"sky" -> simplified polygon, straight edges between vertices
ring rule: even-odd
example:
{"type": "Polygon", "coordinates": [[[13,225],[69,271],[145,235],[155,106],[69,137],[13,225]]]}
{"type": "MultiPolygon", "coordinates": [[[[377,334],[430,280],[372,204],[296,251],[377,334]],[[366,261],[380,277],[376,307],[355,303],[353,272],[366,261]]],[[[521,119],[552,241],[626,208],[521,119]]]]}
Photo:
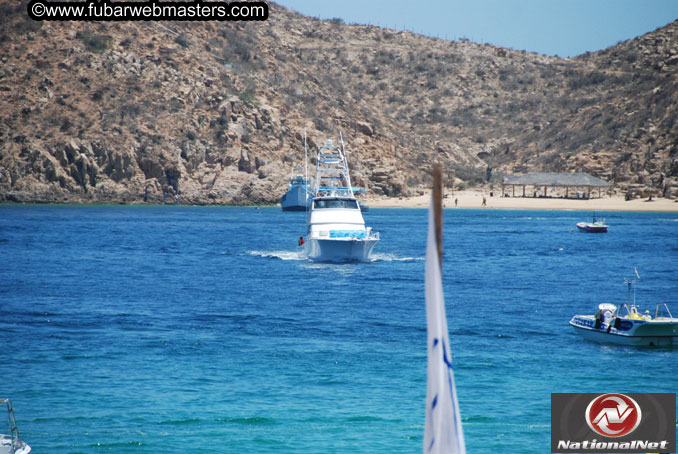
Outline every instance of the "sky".
{"type": "Polygon", "coordinates": [[[419,0],[273,0],[281,5],[305,15],[324,19],[341,18],[347,23],[369,24],[400,30],[408,30],[425,35],[452,40],[467,38],[474,42],[491,44],[507,48],[563,57],[573,57],[588,51],[596,51],[654,30],[678,19],[678,0],[419,0]]]}

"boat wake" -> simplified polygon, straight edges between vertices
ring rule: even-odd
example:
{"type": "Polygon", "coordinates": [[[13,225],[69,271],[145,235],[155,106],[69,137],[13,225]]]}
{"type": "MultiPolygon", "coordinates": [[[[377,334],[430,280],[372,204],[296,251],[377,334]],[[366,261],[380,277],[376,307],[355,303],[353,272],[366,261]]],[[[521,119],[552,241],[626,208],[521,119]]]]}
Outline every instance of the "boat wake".
{"type": "Polygon", "coordinates": [[[287,261],[301,261],[307,259],[304,253],[300,250],[301,251],[246,251],[246,254],[259,257],[275,259],[287,261]]]}
{"type": "MultiPolygon", "coordinates": [[[[308,259],[302,250],[296,251],[255,251],[245,251],[245,254],[253,256],[288,261],[306,261],[308,259]]],[[[394,254],[382,253],[376,253],[371,255],[370,260],[363,263],[388,262],[409,262],[424,261],[426,257],[401,257],[394,254]]],[[[339,263],[351,263],[349,262],[336,262],[339,263]]]]}
{"type": "Polygon", "coordinates": [[[370,262],[405,262],[424,261],[426,257],[400,257],[394,254],[375,253],[371,255],[370,262]]]}

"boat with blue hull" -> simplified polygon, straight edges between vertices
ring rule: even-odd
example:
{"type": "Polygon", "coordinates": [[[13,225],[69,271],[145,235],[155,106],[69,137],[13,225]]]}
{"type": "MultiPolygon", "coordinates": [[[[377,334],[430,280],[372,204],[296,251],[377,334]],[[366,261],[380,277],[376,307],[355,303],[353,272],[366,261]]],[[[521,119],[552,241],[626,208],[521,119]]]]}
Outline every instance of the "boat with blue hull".
{"type": "Polygon", "coordinates": [[[303,249],[310,260],[326,261],[369,261],[371,253],[380,238],[378,232],[373,232],[371,227],[366,227],[359,203],[354,194],[354,190],[351,184],[345,150],[342,139],[342,147],[336,146],[331,140],[317,149],[314,193],[314,197],[310,205],[307,220],[307,238],[303,249]]]}
{"type": "Polygon", "coordinates": [[[281,206],[283,211],[306,211],[310,202],[312,199],[312,191],[307,178],[300,174],[296,174],[290,178],[288,191],[281,197],[281,206]]]}

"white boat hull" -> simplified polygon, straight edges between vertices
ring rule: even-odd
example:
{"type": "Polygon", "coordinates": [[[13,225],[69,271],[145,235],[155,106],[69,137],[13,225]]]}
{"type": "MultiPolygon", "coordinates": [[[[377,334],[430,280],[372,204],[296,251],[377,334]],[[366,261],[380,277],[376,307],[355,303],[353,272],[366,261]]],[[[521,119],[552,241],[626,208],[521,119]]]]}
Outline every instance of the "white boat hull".
{"type": "Polygon", "coordinates": [[[15,446],[13,451],[10,439],[7,443],[0,441],[0,454],[31,454],[31,447],[23,442],[20,446],[15,446]]]}
{"type": "Polygon", "coordinates": [[[372,250],[378,241],[378,239],[353,239],[349,238],[345,239],[321,239],[309,238],[305,244],[305,250],[308,258],[312,260],[319,261],[350,262],[348,261],[369,261],[372,250]]]}
{"type": "Polygon", "coordinates": [[[585,339],[596,342],[636,346],[670,346],[678,343],[678,319],[654,320],[639,320],[624,318],[620,320],[623,324],[620,328],[608,327],[605,323],[596,329],[595,317],[591,316],[574,316],[570,322],[575,331],[585,339]]]}
{"type": "Polygon", "coordinates": [[[9,423],[9,429],[8,434],[0,434],[0,454],[30,454],[31,450],[30,446],[18,438],[18,431],[11,401],[8,399],[0,399],[0,406],[6,406],[7,410],[7,420],[9,423]]]}
{"type": "Polygon", "coordinates": [[[576,224],[576,225],[580,230],[589,233],[607,233],[608,229],[608,226],[600,223],[593,223],[581,222],[576,224]]]}

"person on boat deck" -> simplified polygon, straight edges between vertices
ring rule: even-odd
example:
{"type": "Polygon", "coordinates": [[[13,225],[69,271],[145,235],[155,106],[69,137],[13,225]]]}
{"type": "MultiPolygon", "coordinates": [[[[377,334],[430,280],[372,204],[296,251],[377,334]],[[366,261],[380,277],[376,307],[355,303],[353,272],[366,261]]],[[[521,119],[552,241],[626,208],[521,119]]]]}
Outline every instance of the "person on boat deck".
{"type": "Polygon", "coordinates": [[[305,245],[304,244],[304,241],[303,236],[300,236],[298,241],[298,245],[301,246],[305,245]]]}
{"type": "Polygon", "coordinates": [[[609,327],[612,320],[612,313],[610,310],[606,310],[603,314],[603,322],[605,325],[609,327]]]}

